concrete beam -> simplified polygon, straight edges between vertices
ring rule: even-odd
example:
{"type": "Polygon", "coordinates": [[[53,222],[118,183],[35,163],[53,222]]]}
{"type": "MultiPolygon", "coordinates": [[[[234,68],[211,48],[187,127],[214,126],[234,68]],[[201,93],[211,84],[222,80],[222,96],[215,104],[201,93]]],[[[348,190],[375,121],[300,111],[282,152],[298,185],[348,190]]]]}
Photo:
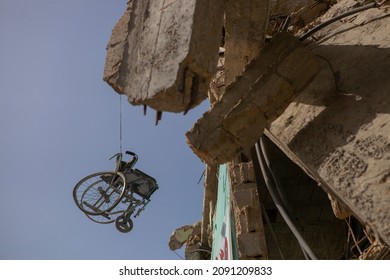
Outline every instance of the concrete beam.
{"type": "Polygon", "coordinates": [[[224,95],[217,103],[196,122],[192,129],[186,133],[187,143],[200,158],[207,163],[223,163],[231,160],[240,152],[251,148],[261,135],[267,123],[279,116],[289,104],[311,81],[320,69],[316,57],[300,43],[298,39],[287,33],[281,33],[273,38],[272,42],[266,45],[259,56],[251,61],[240,75],[227,87],[224,95]]]}

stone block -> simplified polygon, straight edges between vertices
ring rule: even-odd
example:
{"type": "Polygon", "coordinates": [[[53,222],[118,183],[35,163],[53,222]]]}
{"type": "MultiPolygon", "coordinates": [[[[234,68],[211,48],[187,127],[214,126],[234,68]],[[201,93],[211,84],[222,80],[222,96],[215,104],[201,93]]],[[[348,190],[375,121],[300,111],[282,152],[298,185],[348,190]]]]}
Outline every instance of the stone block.
{"type": "Polygon", "coordinates": [[[247,206],[252,206],[257,204],[258,202],[256,185],[255,183],[252,183],[248,184],[242,184],[236,187],[236,189],[233,193],[234,201],[235,199],[236,203],[238,209],[242,209],[247,206]],[[244,189],[240,189],[239,186],[245,186],[248,187],[244,189]]]}
{"type": "Polygon", "coordinates": [[[238,218],[238,222],[236,222],[237,228],[237,234],[241,234],[251,232],[255,232],[255,231],[259,232],[263,231],[261,213],[260,208],[254,205],[250,206],[245,206],[241,209],[237,211],[236,217],[238,218]]]}
{"type": "Polygon", "coordinates": [[[264,243],[264,236],[258,232],[250,232],[248,233],[239,235],[237,238],[238,248],[239,246],[240,259],[255,258],[260,259],[267,255],[261,247],[261,244],[264,243]]]}
{"type": "Polygon", "coordinates": [[[245,183],[254,182],[252,183],[256,182],[255,172],[254,171],[253,162],[244,162],[240,164],[240,172],[241,182],[245,183]]]}

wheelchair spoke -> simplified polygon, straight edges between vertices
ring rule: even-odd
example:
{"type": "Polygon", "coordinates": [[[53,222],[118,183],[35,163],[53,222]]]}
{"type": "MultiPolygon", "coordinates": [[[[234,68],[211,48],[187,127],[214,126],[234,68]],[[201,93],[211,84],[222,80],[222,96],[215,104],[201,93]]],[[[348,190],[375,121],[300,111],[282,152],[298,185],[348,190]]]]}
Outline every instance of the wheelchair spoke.
{"type": "Polygon", "coordinates": [[[86,177],[76,185],[73,191],[73,196],[76,203],[82,211],[89,215],[99,215],[109,211],[116,207],[123,197],[125,189],[125,178],[121,173],[107,172],[99,172],[86,177]]]}

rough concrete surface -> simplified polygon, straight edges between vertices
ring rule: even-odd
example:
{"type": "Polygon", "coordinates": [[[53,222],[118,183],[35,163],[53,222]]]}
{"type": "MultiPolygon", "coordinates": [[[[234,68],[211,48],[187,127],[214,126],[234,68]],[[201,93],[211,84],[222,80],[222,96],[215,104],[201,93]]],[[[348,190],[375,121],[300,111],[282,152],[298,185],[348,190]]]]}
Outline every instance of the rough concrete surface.
{"type": "Polygon", "coordinates": [[[226,29],[225,41],[225,72],[224,72],[226,84],[230,84],[243,70],[244,66],[258,55],[264,45],[265,41],[269,15],[269,0],[251,0],[241,1],[229,0],[226,8],[225,31],[226,29]]]}
{"type": "Polygon", "coordinates": [[[260,137],[267,121],[273,121],[287,106],[311,81],[316,75],[319,70],[319,65],[315,56],[301,45],[298,39],[287,33],[280,33],[268,44],[264,47],[260,55],[247,64],[243,72],[227,87],[223,97],[215,103],[213,107],[198,120],[190,131],[186,133],[187,143],[200,158],[207,163],[222,163],[232,160],[238,153],[251,148],[260,137]]]}
{"type": "Polygon", "coordinates": [[[216,70],[222,30],[225,1],[187,0],[182,1],[172,0],[157,1],[145,0],[134,0],[128,2],[128,8],[113,30],[112,35],[108,44],[104,74],[104,78],[119,94],[126,94],[133,105],[147,105],[159,111],[167,111],[176,112],[187,111],[207,98],[207,92],[210,79],[216,70]]]}
{"type": "MultiPolygon", "coordinates": [[[[338,22],[315,35],[318,40],[308,46],[323,62],[332,68],[331,78],[318,79],[300,95],[270,127],[266,134],[271,138],[296,162],[310,174],[329,192],[349,208],[361,221],[372,229],[390,246],[390,97],[389,93],[390,83],[388,76],[390,72],[390,11],[388,6],[365,11],[338,22]]],[[[354,2],[346,0],[339,3],[330,9],[324,16],[324,20],[340,13],[340,9],[346,10],[346,4],[354,2]]],[[[322,71],[321,75],[330,75],[322,71]]]]}

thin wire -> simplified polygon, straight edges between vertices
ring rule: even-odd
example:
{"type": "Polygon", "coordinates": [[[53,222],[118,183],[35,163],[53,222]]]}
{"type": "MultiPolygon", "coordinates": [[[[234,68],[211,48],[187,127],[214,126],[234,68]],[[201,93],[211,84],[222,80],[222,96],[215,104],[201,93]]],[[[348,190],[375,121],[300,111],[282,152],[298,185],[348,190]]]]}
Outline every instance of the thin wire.
{"type": "Polygon", "coordinates": [[[119,107],[120,105],[120,111],[119,109],[120,113],[119,117],[120,119],[120,152],[122,155],[122,96],[123,95],[119,94],[120,98],[120,102],[119,107]]]}
{"type": "Polygon", "coordinates": [[[202,174],[197,183],[198,185],[200,183],[205,174],[206,170],[205,169],[202,173],[202,174]]]}
{"type": "Polygon", "coordinates": [[[347,219],[345,220],[352,237],[353,241],[354,242],[356,247],[359,252],[360,256],[362,253],[362,251],[359,246],[359,243],[355,236],[352,228],[350,224],[351,221],[349,216],[347,221],[347,219]]]}
{"type": "MultiPolygon", "coordinates": [[[[264,142],[262,146],[261,144],[260,147],[264,156],[264,159],[269,172],[275,184],[275,188],[283,205],[290,216],[292,217],[292,209],[288,202],[285,194],[281,186],[281,183],[278,176],[277,175],[272,166],[272,164],[267,155],[264,144],[264,142]]],[[[263,138],[261,138],[260,142],[263,142],[263,138]]]]}
{"type": "MultiPolygon", "coordinates": [[[[280,192],[277,191],[278,185],[274,186],[268,179],[267,182],[271,183],[266,186],[270,189],[269,190],[272,198],[278,200],[278,203],[274,205],[276,205],[283,217],[295,236],[299,243],[303,253],[306,259],[318,259],[312,251],[310,247],[306,242],[303,237],[300,233],[292,218],[288,212],[283,202],[278,195],[280,192]],[[281,212],[285,212],[284,214],[281,212]]],[[[262,157],[268,169],[272,176],[273,173],[271,172],[272,168],[268,163],[270,163],[263,136],[261,137],[259,142],[260,144],[260,148],[262,157]]]]}
{"type": "Polygon", "coordinates": [[[180,259],[184,260],[185,259],[181,256],[175,251],[173,251],[180,259]]]}
{"type": "Polygon", "coordinates": [[[299,38],[300,41],[303,41],[312,35],[319,30],[329,25],[334,22],[343,18],[354,14],[371,8],[379,7],[380,5],[374,1],[366,5],[350,10],[333,18],[318,25],[308,31],[299,38]]]}

